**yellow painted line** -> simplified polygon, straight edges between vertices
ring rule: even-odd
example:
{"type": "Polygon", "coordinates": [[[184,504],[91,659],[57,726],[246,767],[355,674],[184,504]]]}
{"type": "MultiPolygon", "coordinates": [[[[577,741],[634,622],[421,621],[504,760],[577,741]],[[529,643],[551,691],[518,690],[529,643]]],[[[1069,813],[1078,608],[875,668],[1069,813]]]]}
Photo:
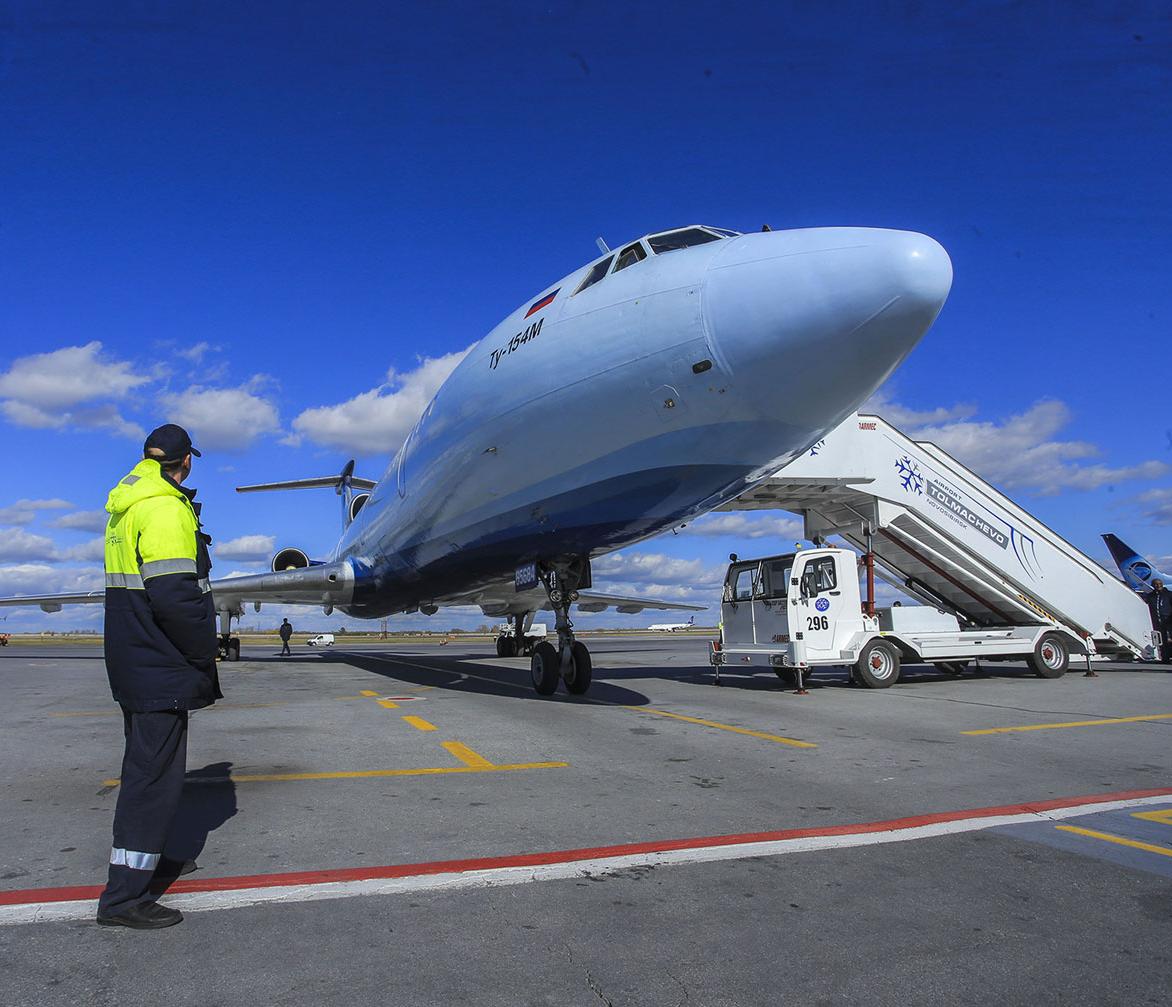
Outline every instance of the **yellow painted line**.
{"type": "Polygon", "coordinates": [[[442,742],[444,748],[458,760],[465,764],[465,766],[474,769],[482,770],[498,768],[491,762],[461,743],[453,741],[442,742]]]}
{"type": "Polygon", "coordinates": [[[1153,811],[1132,813],[1132,817],[1158,822],[1162,824],[1172,825],[1172,808],[1153,811]]]}
{"type": "Polygon", "coordinates": [[[432,731],[436,730],[435,725],[417,716],[405,715],[401,718],[407,723],[421,731],[432,731]]]}
{"type": "Polygon", "coordinates": [[[379,696],[379,693],[373,691],[367,690],[363,690],[360,692],[360,696],[373,698],[379,696]]]}
{"type": "Polygon", "coordinates": [[[727,724],[650,708],[634,706],[625,706],[624,709],[636,712],[666,717],[694,724],[724,730],[739,734],[762,739],[801,748],[816,748],[816,744],[727,724]]]}
{"type": "Polygon", "coordinates": [[[377,701],[380,706],[387,709],[395,709],[399,708],[398,703],[388,699],[379,699],[377,701]]]}
{"type": "Polygon", "coordinates": [[[1063,825],[1057,825],[1056,829],[1129,847],[1161,855],[1172,857],[1172,848],[1158,846],[1107,833],[1100,832],[1075,826],[1063,825]]]}
{"type": "Polygon", "coordinates": [[[1054,723],[1014,726],[962,731],[961,735],[983,735],[1057,729],[1084,727],[1115,724],[1135,723],[1168,719],[1172,719],[1172,713],[1157,714],[1119,718],[1110,718],[1054,723]]]}

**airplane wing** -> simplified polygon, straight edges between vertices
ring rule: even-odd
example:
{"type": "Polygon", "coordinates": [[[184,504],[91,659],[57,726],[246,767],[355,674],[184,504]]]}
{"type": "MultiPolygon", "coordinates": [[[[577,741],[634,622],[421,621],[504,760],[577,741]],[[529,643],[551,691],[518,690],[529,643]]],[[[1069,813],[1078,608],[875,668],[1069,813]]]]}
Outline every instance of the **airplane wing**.
{"type": "MultiPolygon", "coordinates": [[[[269,603],[315,606],[330,610],[347,605],[353,597],[354,573],[350,562],[342,561],[283,571],[225,578],[211,581],[211,587],[217,610],[241,614],[245,605],[269,603]]],[[[550,611],[551,607],[542,588],[517,593],[511,580],[500,584],[438,599],[433,602],[434,608],[469,605],[479,606],[489,616],[517,615],[535,611],[550,611]]],[[[703,611],[702,606],[645,598],[582,591],[575,606],[582,612],[600,612],[612,607],[622,614],[637,613],[645,609],[664,611],[703,611]]],[[[47,612],[57,612],[66,604],[101,604],[104,600],[104,590],[86,593],[0,598],[0,606],[36,606],[47,612]]],[[[420,604],[421,610],[428,611],[428,605],[420,604]]]]}

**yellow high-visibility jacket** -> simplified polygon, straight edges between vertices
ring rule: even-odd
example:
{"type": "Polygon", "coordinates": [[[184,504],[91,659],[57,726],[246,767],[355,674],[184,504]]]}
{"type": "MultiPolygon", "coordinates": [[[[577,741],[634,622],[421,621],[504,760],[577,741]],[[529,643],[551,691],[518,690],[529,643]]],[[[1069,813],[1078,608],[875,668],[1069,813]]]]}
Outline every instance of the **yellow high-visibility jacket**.
{"type": "Polygon", "coordinates": [[[139,712],[204,707],[221,697],[215,663],[217,647],[214,606],[209,585],[210,562],[206,536],[202,533],[193,493],[167,478],[156,460],[144,459],[110,491],[106,506],[108,517],[105,546],[105,659],[113,697],[126,709],[139,712]]]}

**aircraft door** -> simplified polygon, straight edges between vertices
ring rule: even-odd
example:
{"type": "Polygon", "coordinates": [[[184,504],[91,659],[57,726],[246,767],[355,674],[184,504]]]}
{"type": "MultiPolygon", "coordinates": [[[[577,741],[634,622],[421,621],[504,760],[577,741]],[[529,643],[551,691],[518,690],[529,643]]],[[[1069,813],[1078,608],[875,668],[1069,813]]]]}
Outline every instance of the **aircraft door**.
{"type": "Polygon", "coordinates": [[[794,556],[785,556],[762,561],[753,600],[755,641],[761,647],[773,647],[790,643],[790,622],[787,601],[794,556]]]}
{"type": "Polygon", "coordinates": [[[836,655],[834,644],[836,617],[842,614],[842,604],[834,604],[841,600],[835,554],[811,554],[804,556],[800,555],[795,559],[792,578],[797,580],[797,588],[791,582],[789,603],[793,634],[801,633],[808,660],[824,659],[836,655]]]}
{"type": "Polygon", "coordinates": [[[733,564],[727,572],[722,605],[722,638],[727,646],[748,646],[755,641],[753,622],[754,616],[753,596],[760,564],[755,562],[733,564]]]}

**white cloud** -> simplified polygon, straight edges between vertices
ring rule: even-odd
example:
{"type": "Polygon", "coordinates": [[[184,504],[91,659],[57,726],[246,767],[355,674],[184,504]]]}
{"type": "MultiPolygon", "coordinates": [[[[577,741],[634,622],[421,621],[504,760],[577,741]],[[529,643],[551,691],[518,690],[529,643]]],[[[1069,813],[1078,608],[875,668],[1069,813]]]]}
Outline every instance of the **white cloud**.
{"type": "Polygon", "coordinates": [[[1154,460],[1118,467],[1088,462],[1102,454],[1096,445],[1083,441],[1062,441],[1054,438],[1073,419],[1070,409],[1060,400],[1042,400],[1024,412],[998,421],[973,421],[971,407],[961,405],[953,409],[919,413],[880,399],[869,404],[914,439],[932,441],[973,469],[980,476],[1007,488],[1031,491],[1041,495],[1053,495],[1067,489],[1090,490],[1130,480],[1159,478],[1172,470],[1168,464],[1154,460]]]}
{"type": "Polygon", "coordinates": [[[22,527],[0,529],[0,562],[25,561],[29,560],[53,563],[68,561],[77,562],[101,562],[104,557],[104,539],[99,537],[82,544],[62,549],[49,537],[29,532],[22,527]]]}
{"type": "Polygon", "coordinates": [[[289,443],[295,444],[303,437],[319,445],[362,454],[388,455],[394,453],[439,388],[468,352],[470,348],[436,358],[423,358],[416,369],[403,373],[389,369],[385,383],[338,404],[307,409],[298,415],[292,423],[294,434],[289,443]]]}
{"type": "Polygon", "coordinates": [[[1143,506],[1143,517],[1157,525],[1172,526],[1172,488],[1160,488],[1141,493],[1138,498],[1143,506]]]}
{"type": "Polygon", "coordinates": [[[804,525],[800,519],[790,516],[780,516],[773,512],[741,512],[708,514],[694,521],[680,532],[685,535],[715,536],[726,536],[752,539],[765,538],[779,539],[780,547],[788,547],[792,542],[802,540],[804,535],[804,525]]]}
{"type": "Polygon", "coordinates": [[[182,392],[162,395],[161,402],[171,422],[178,423],[189,431],[195,444],[200,450],[231,451],[248,449],[257,437],[279,430],[278,410],[271,400],[258,393],[268,380],[258,375],[245,385],[234,388],[215,388],[193,385],[182,392]]]}
{"type": "Polygon", "coordinates": [[[118,398],[135,388],[152,380],[152,376],[136,373],[131,362],[103,359],[101,354],[102,344],[96,340],[82,346],[68,347],[54,351],[17,358],[7,373],[0,375],[0,396],[45,409],[60,409],[103,398],[118,398]]]}
{"type": "Polygon", "coordinates": [[[214,553],[217,559],[227,559],[243,561],[257,561],[268,560],[275,551],[275,537],[266,535],[254,534],[243,536],[213,544],[214,553]]]}
{"type": "Polygon", "coordinates": [[[25,525],[30,523],[36,518],[37,512],[44,510],[58,510],[72,508],[73,504],[58,498],[51,499],[21,499],[10,505],[0,509],[0,525],[25,525]]]}
{"type": "Polygon", "coordinates": [[[27,560],[56,561],[59,556],[56,544],[51,538],[29,532],[21,528],[0,529],[0,562],[7,562],[27,560]]]}
{"type": "Polygon", "coordinates": [[[685,585],[694,586],[700,583],[709,585],[722,582],[724,569],[706,565],[701,559],[682,559],[657,553],[629,552],[615,552],[594,560],[592,564],[592,573],[600,577],[629,584],[685,585]]]}
{"type": "Polygon", "coordinates": [[[219,349],[205,341],[201,341],[191,346],[177,350],[178,355],[198,364],[209,351],[215,351],[219,349]]]}
{"type": "Polygon", "coordinates": [[[92,511],[77,511],[60,517],[50,523],[51,527],[57,528],[90,531],[104,531],[109,516],[105,510],[94,510],[92,511]]]}

